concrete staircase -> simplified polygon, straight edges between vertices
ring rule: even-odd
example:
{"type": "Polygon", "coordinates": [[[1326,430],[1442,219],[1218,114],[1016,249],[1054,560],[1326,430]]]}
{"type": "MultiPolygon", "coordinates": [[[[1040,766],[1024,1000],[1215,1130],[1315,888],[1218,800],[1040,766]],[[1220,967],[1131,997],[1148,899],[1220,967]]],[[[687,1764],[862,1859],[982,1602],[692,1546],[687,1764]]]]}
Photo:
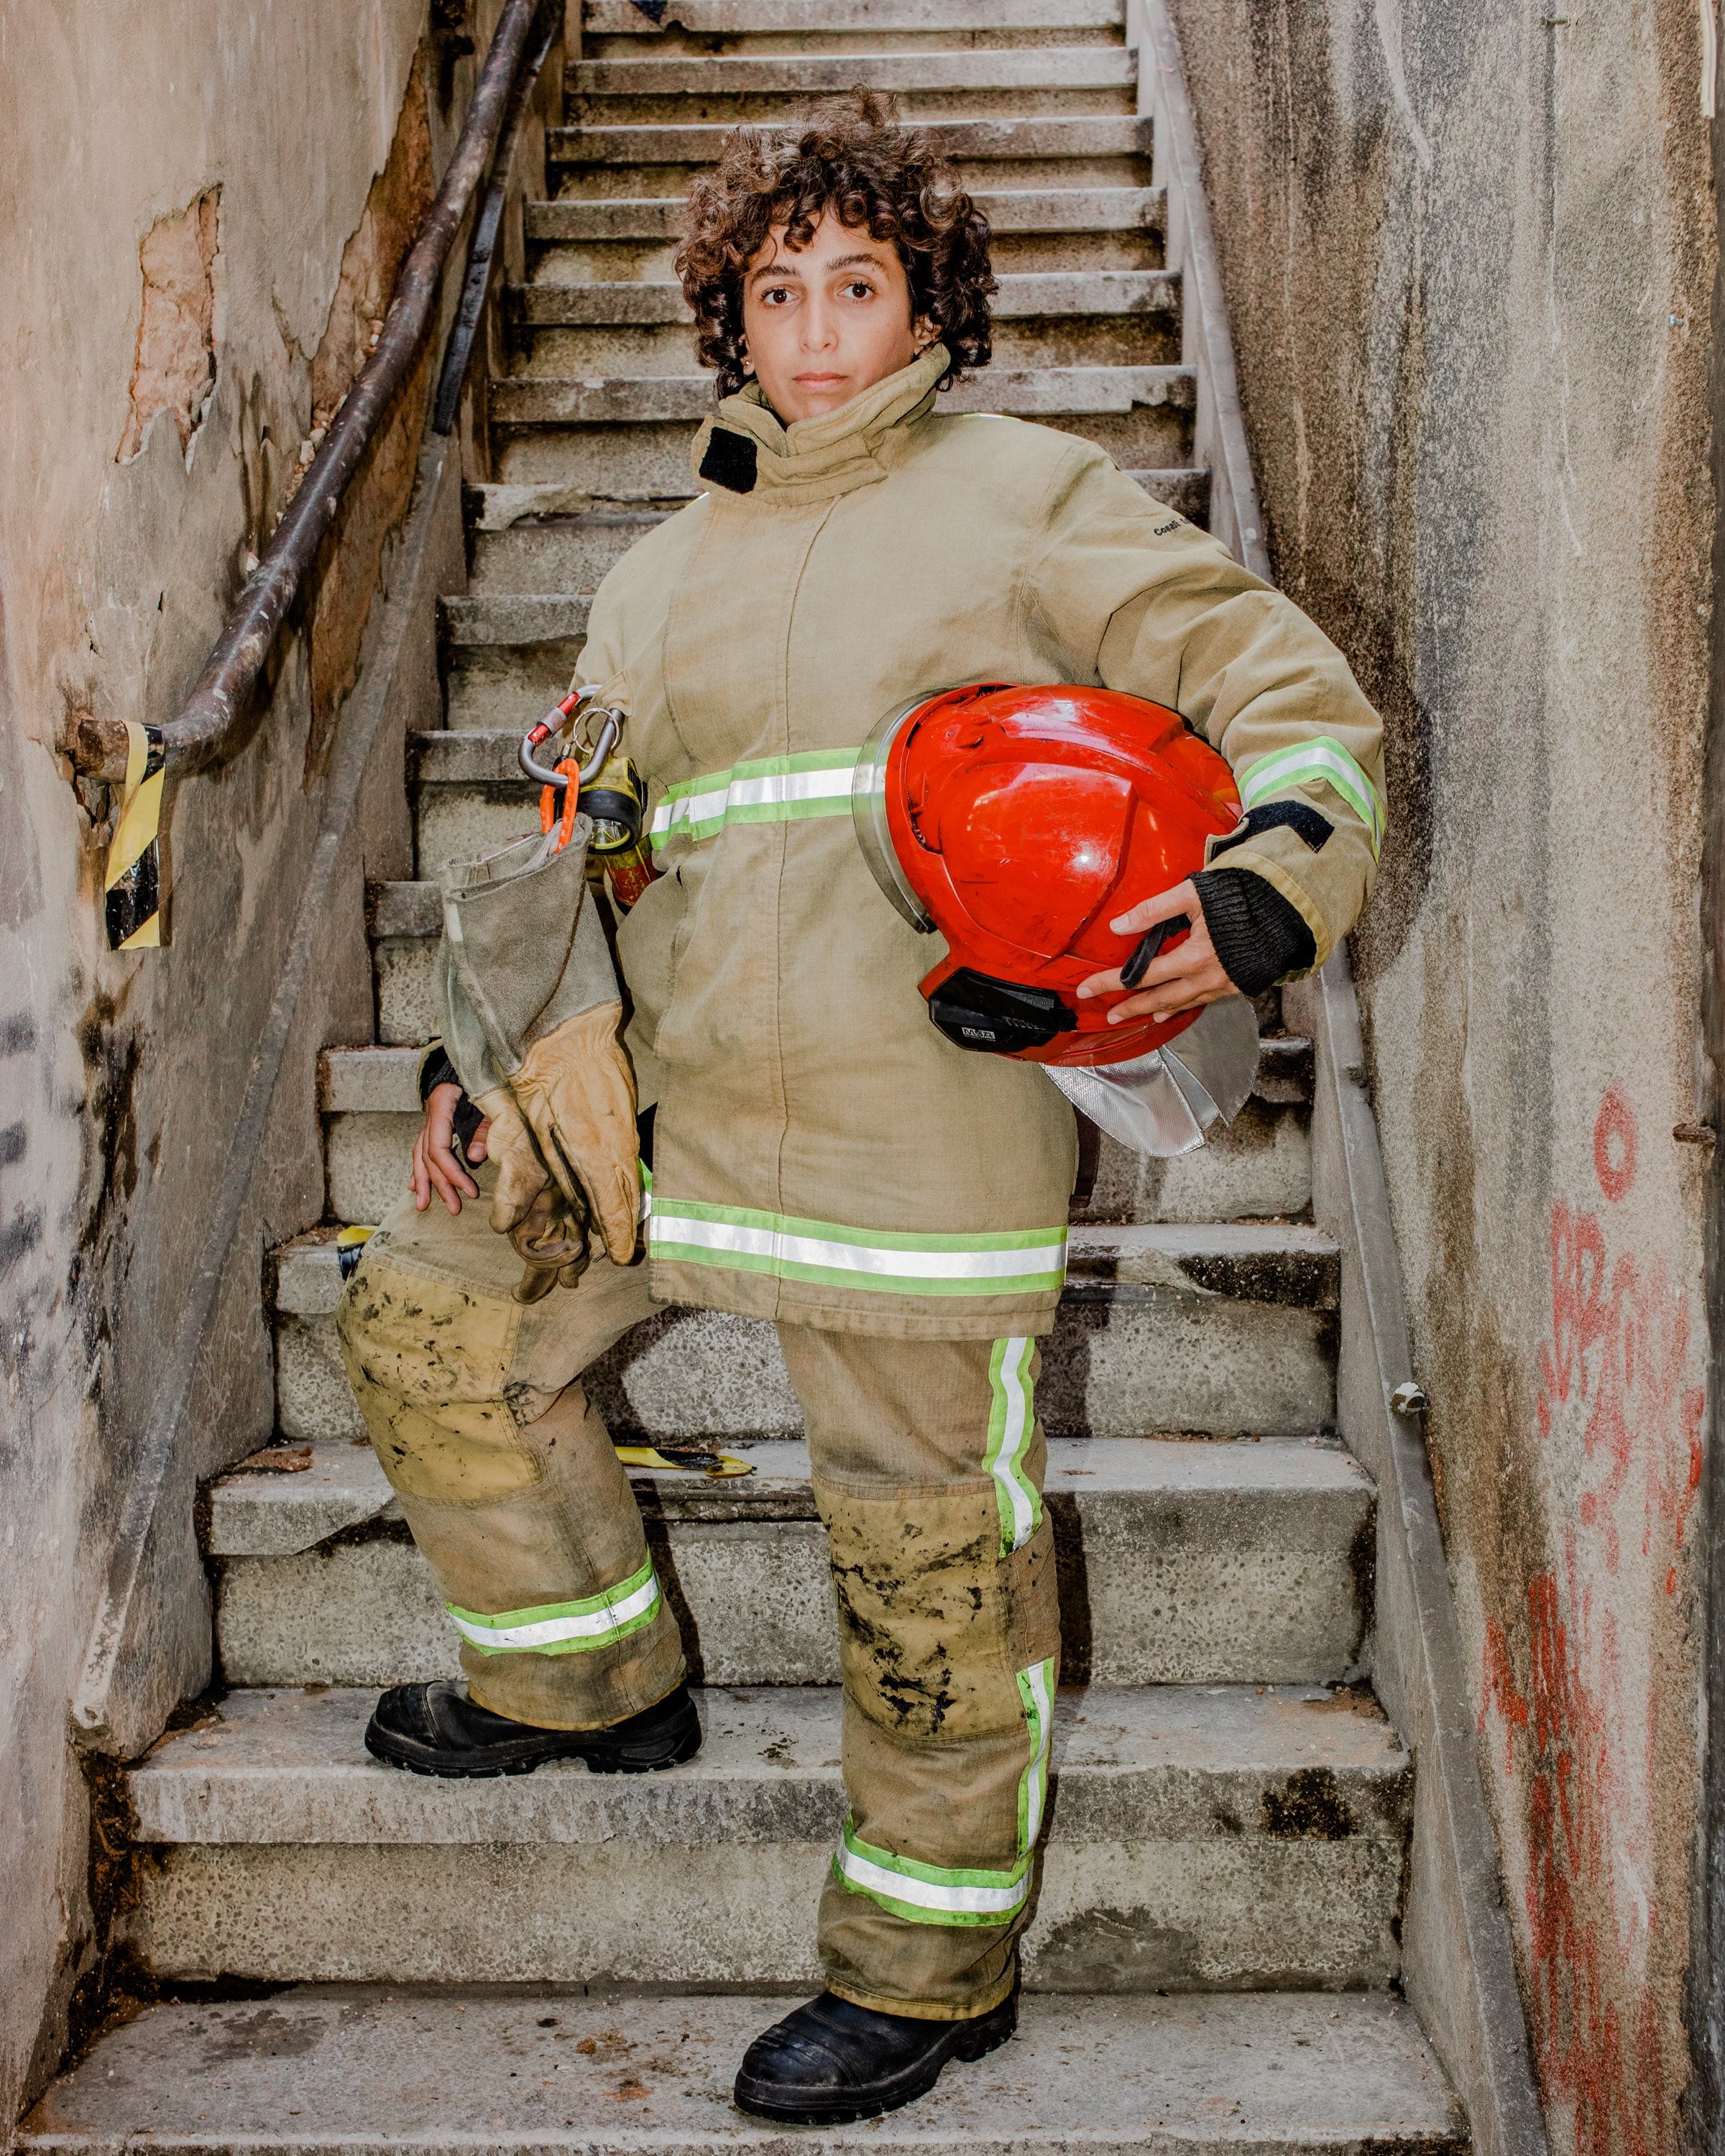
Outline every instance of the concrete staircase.
{"type": "MultiPolygon", "coordinates": [[[[748,2150],[783,2138],[729,2107],[729,2077],[747,2038],[815,1984],[814,1906],[840,1820],[834,1624],[798,1414],[771,1329],[711,1313],[667,1311],[607,1358],[593,1386],[616,1435],[724,1438],[755,1463],[748,1481],[639,1476],[653,1546],[702,1685],[706,1746],[689,1767],[640,1780],[552,1768],[526,1779],[445,1785],[375,1767],[360,1742],[377,1686],[455,1671],[454,1641],[362,1431],[333,1348],[334,1224],[283,1247],[271,1262],[280,1438],[310,1447],[309,1468],[223,1477],[204,1516],[224,1693],[127,1776],[139,1862],[130,1943],[167,1994],[55,2085],[25,2130],[27,2148],[748,2150]]],[[[1194,1157],[1149,1164],[1097,1142],[1075,1196],[1072,1272],[1043,1382],[1066,1646],[1051,1817],[1018,2041],[894,2119],[803,2139],[819,2148],[1449,2150],[1468,2141],[1462,2113],[1396,1985],[1414,1766],[1371,1694],[1375,1491],[1334,1435],[1338,1250],[1309,1224],[1311,1056],[1270,997],[1258,1092],[1234,1127],[1194,1157]]],[[[552,151],[553,198],[528,208],[529,276],[507,295],[515,370],[489,388],[491,479],[467,489],[470,583],[443,603],[447,723],[408,742],[419,870],[508,840],[536,819],[514,762],[520,732],[569,681],[596,583],[634,539],[690,493],[686,450],[711,393],[670,269],[678,197],[737,119],[773,119],[860,79],[893,89],[957,157],[993,220],[1001,285],[996,364],[949,403],[1033,417],[1097,440],[1153,493],[1202,520],[1209,483],[1192,454],[1193,377],[1179,365],[1181,282],[1163,267],[1163,212],[1117,0],[674,0],[660,28],[630,0],[594,0],[552,151]]],[[[377,1040],[326,1055],[322,1103],[330,1222],[375,1221],[401,1191],[416,1115],[416,1045],[429,1032],[434,889],[424,880],[371,887],[377,1040]]]]}

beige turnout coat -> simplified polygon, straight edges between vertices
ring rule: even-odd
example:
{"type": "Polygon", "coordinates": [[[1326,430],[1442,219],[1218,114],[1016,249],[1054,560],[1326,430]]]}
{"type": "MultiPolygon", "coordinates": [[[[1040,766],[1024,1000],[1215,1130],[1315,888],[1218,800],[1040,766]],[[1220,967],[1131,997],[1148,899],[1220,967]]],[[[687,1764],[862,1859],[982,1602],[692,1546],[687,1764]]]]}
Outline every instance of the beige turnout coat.
{"type": "Polygon", "coordinates": [[[717,485],[646,536],[608,575],[593,604],[584,677],[627,682],[627,747],[647,780],[657,880],[623,922],[619,945],[634,1012],[627,1038],[644,1104],[657,1103],[648,1241],[654,1296],[819,1327],[904,1337],[996,1337],[1047,1331],[1063,1276],[1076,1140],[1072,1110],[1039,1068],[954,1047],[931,1024],[916,985],[941,947],[908,927],[877,887],[855,838],[849,798],[855,755],[880,719],[916,696],[969,680],[1097,682],[1176,707],[1232,762],[1248,806],[1284,795],[1308,801],[1336,826],[1319,851],[1288,828],[1271,829],[1225,857],[1268,878],[1307,920],[1321,962],[1353,922],[1370,887],[1382,820],[1380,728],[1336,648],[1296,608],[1078,438],[1014,419],[937,413],[934,386],[947,362],[939,346],[834,415],[783,429],[752,391],[726,400],[695,444],[698,467],[714,429],[734,433],[716,464],[754,482],[743,492],[717,485]]]}

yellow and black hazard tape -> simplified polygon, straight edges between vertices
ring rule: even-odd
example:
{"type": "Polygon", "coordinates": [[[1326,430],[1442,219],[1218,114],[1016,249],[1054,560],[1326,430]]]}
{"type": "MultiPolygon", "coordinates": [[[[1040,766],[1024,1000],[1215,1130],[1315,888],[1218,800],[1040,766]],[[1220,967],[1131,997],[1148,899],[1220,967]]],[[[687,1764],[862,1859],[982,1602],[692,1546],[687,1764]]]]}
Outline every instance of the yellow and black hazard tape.
{"type": "Polygon", "coordinates": [[[105,910],[109,946],[114,950],[157,947],[161,942],[162,886],[159,834],[165,757],[164,737],[160,728],[127,721],[128,757],[121,808],[110,848],[105,884],[105,910]]]}

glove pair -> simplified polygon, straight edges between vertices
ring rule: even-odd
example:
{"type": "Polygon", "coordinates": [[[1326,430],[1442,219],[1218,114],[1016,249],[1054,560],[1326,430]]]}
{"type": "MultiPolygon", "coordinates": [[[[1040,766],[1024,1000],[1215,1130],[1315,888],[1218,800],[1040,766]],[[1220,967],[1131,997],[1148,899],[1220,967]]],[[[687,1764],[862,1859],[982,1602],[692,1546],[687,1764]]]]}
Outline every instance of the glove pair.
{"type": "Polygon", "coordinates": [[[640,1209],[634,1080],[618,1038],[621,1004],[598,1004],[561,1024],[530,1045],[506,1086],[494,1088],[475,1102],[490,1120],[486,1151],[499,1170],[490,1219],[492,1229],[509,1235],[526,1266],[516,1299],[528,1304],[538,1301],[559,1282],[572,1286],[589,1262],[589,1235],[595,1227],[613,1263],[627,1265],[634,1257],[640,1209]]]}

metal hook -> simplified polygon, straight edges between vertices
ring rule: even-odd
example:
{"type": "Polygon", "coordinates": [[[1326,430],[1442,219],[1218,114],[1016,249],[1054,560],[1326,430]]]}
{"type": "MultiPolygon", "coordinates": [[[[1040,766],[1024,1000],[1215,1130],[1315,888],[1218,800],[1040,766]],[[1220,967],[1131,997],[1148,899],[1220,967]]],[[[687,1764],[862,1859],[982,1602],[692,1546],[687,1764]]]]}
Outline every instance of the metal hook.
{"type": "MultiPolygon", "coordinates": [[[[519,755],[520,766],[527,776],[543,785],[562,789],[570,783],[567,775],[537,762],[532,751],[561,729],[581,706],[579,701],[568,713],[560,710],[536,724],[523,738],[519,755]]],[[[594,746],[579,768],[578,784],[585,787],[595,778],[620,738],[624,716],[615,709],[606,708],[594,746]]]]}

